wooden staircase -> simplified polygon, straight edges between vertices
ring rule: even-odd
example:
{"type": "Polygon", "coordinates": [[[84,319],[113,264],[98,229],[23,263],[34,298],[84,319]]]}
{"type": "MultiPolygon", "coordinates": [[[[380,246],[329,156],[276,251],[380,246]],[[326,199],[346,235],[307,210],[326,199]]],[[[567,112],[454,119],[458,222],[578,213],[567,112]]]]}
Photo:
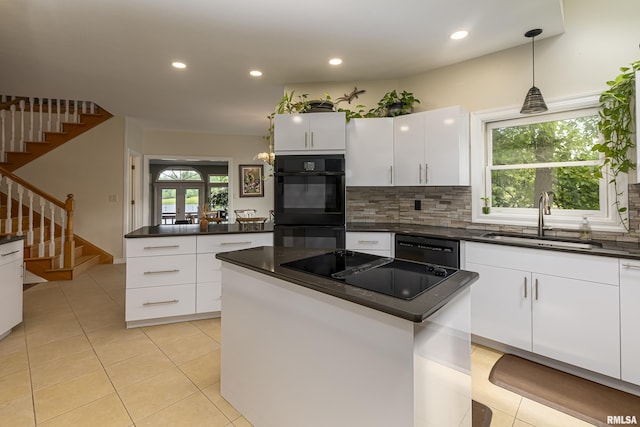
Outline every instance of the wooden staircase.
{"type": "MultiPolygon", "coordinates": [[[[51,100],[47,103],[34,98],[19,97],[6,102],[0,103],[0,111],[11,112],[21,115],[27,115],[31,122],[40,123],[38,119],[39,115],[45,116],[45,123],[50,122],[52,117],[56,121],[55,125],[36,130],[37,139],[32,141],[26,136],[24,131],[21,135],[13,135],[14,140],[21,139],[20,144],[16,142],[13,147],[20,145],[21,150],[4,149],[4,159],[0,159],[0,167],[12,172],[85,132],[113,117],[110,113],[94,104],[88,111],[82,111],[77,103],[56,102],[51,100]],[[66,121],[74,117],[78,121],[66,121]],[[61,130],[46,130],[56,128],[61,130]]],[[[2,117],[3,133],[7,133],[4,129],[4,117],[2,117]]]]}
{"type": "Polygon", "coordinates": [[[48,100],[14,97],[9,98],[2,96],[0,104],[0,236],[9,234],[24,236],[25,248],[24,255],[25,266],[28,271],[49,281],[70,280],[76,275],[99,263],[113,263],[113,256],[73,233],[73,217],[74,201],[70,193],[65,201],[61,201],[16,176],[12,172],[94,127],[109,119],[112,115],[94,104],[80,101],[48,100]]]}

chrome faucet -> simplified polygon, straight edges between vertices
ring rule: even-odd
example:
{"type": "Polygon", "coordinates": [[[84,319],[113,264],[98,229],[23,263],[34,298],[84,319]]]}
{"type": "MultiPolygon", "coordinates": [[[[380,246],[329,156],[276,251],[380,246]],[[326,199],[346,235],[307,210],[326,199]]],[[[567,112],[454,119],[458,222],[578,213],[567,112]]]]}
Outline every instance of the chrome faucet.
{"type": "Polygon", "coordinates": [[[539,205],[538,228],[538,236],[544,236],[544,230],[549,229],[551,228],[544,225],[544,215],[550,215],[551,213],[550,209],[549,196],[547,192],[541,192],[539,199],[539,205]]]}

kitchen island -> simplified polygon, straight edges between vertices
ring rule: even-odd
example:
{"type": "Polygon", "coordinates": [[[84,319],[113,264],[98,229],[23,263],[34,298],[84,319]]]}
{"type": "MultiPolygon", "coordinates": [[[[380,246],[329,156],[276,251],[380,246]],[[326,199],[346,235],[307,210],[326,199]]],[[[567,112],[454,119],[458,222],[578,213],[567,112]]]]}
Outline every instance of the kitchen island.
{"type": "Polygon", "coordinates": [[[222,290],[224,301],[224,314],[222,322],[221,394],[256,426],[404,426],[471,426],[470,333],[469,285],[478,278],[476,273],[460,271],[410,300],[400,299],[286,267],[285,263],[323,254],[328,250],[275,247],[261,247],[217,254],[216,258],[222,261],[222,290]]]}
{"type": "Polygon", "coordinates": [[[9,335],[14,327],[22,322],[23,318],[23,268],[24,236],[9,236],[0,236],[0,340],[9,335]]]}

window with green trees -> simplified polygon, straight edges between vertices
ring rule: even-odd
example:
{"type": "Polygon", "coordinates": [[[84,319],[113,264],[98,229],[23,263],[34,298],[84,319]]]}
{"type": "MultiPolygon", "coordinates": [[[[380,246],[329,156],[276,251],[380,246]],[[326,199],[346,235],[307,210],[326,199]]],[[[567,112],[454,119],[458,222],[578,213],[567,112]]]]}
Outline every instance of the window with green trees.
{"type": "Polygon", "coordinates": [[[513,209],[528,209],[537,207],[540,193],[546,190],[552,197],[552,208],[557,210],[586,212],[591,211],[603,212],[606,208],[606,181],[598,177],[599,153],[591,149],[599,140],[597,109],[587,109],[549,115],[528,117],[489,123],[487,125],[487,145],[485,175],[485,190],[490,196],[492,209],[507,211],[513,209]]]}

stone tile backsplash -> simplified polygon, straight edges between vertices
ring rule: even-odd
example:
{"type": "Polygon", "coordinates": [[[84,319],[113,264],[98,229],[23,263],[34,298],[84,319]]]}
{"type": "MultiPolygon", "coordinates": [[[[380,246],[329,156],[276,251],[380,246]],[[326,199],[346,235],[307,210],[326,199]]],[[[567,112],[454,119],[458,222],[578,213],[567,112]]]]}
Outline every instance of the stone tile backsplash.
{"type": "MultiPolygon", "coordinates": [[[[450,186],[448,187],[347,187],[347,221],[361,223],[387,223],[416,224],[508,232],[536,232],[532,227],[501,226],[471,223],[471,187],[450,186]],[[414,210],[414,200],[421,200],[421,210],[414,210]]],[[[640,242],[640,184],[629,185],[629,212],[631,233],[593,232],[593,238],[601,240],[615,240],[625,242],[636,243],[640,242]]],[[[576,237],[578,232],[559,230],[556,235],[576,237]]]]}

